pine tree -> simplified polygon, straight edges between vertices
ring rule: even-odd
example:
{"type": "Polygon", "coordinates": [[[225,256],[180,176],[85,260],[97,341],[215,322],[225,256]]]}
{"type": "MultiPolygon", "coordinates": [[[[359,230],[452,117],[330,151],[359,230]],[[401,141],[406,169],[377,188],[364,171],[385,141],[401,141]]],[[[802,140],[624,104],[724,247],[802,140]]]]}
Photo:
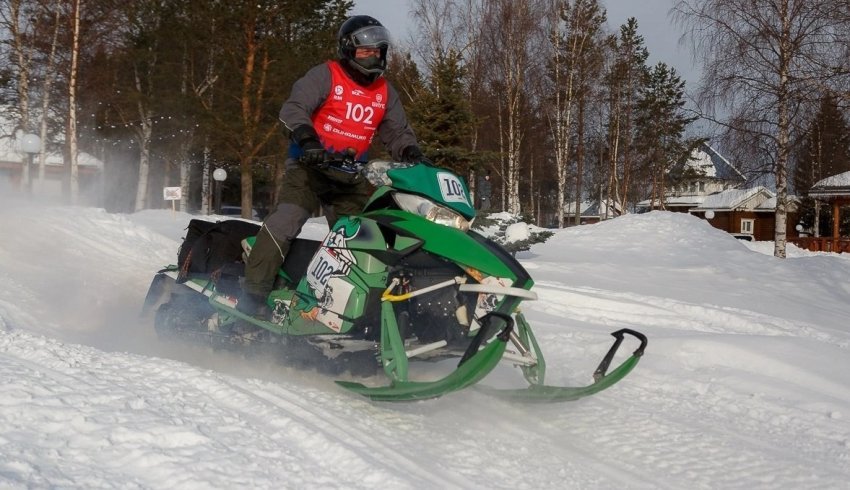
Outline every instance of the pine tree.
{"type": "Polygon", "coordinates": [[[674,69],[659,61],[650,71],[646,84],[641,90],[636,114],[637,131],[635,147],[643,167],[650,175],[651,202],[661,202],[663,207],[663,199],[667,182],[667,175],[674,164],[683,160],[689,153],[691,148],[684,136],[686,126],[697,118],[686,116],[683,110],[685,104],[684,95],[684,83],[674,69]]]}
{"type": "Polygon", "coordinates": [[[610,69],[606,75],[606,86],[609,102],[609,120],[607,129],[609,176],[608,195],[613,196],[622,209],[627,209],[629,205],[643,197],[636,185],[635,170],[634,144],[635,138],[635,112],[640,88],[645,84],[648,70],[646,63],[649,54],[643,37],[638,32],[638,24],[636,18],[630,18],[620,28],[619,36],[609,39],[613,52],[613,59],[610,69]]]}
{"type": "Polygon", "coordinates": [[[824,178],[850,170],[850,128],[844,116],[840,110],[834,94],[827,94],[822,97],[818,113],[814,116],[801,146],[797,153],[797,160],[793,175],[794,190],[801,198],[800,219],[804,226],[813,228],[816,236],[831,235],[831,214],[827,208],[822,208],[818,202],[805,196],[814,184],[824,178]]]}
{"type": "Polygon", "coordinates": [[[450,168],[463,176],[473,162],[467,146],[472,131],[473,119],[470,103],[463,83],[465,71],[462,65],[462,58],[456,51],[450,50],[447,54],[436,59],[427,82],[417,97],[411,101],[409,109],[410,116],[423,150],[437,165],[450,168]]]}

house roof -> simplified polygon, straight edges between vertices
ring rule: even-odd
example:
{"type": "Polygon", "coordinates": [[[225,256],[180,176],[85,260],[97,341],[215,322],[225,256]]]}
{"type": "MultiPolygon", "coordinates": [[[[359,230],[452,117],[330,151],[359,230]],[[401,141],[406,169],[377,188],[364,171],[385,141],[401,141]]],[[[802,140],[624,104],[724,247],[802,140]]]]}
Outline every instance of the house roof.
{"type": "MultiPolygon", "coordinates": [[[[708,197],[704,195],[687,195],[685,196],[665,196],[664,201],[666,207],[694,207],[699,205],[708,197]]],[[[650,199],[647,199],[640,202],[635,206],[639,207],[650,207],[650,199]]],[[[652,205],[658,205],[657,201],[652,205]]]]}
{"type": "MultiPolygon", "coordinates": [[[[764,211],[775,212],[776,208],[777,199],[775,196],[766,200],[760,204],[754,209],[757,211],[764,211]]],[[[789,210],[792,208],[796,210],[800,203],[799,197],[790,194],[787,198],[787,202],[790,206],[789,210]]]]}
{"type": "Polygon", "coordinates": [[[743,174],[736,168],[724,157],[712,147],[706,143],[702,143],[699,147],[692,151],[690,158],[685,164],[699,173],[707,177],[711,177],[720,180],[735,182],[743,182],[746,180],[743,174]]]}
{"type": "Polygon", "coordinates": [[[812,197],[843,197],[850,196],[850,171],[848,171],[822,179],[813,185],[808,194],[812,197]]]}
{"type": "Polygon", "coordinates": [[[747,209],[754,210],[768,200],[775,197],[771,191],[762,186],[746,189],[730,189],[707,196],[703,202],[697,207],[697,211],[716,210],[736,210],[747,209]]]}
{"type": "MultiPolygon", "coordinates": [[[[618,216],[622,214],[620,207],[617,203],[601,202],[601,203],[597,200],[585,200],[580,203],[580,212],[581,216],[592,217],[598,217],[603,215],[610,216],[618,216]]],[[[570,202],[565,204],[564,209],[565,215],[574,215],[576,206],[575,202],[570,202]]]]}
{"type": "MultiPolygon", "coordinates": [[[[8,119],[0,115],[0,162],[8,162],[19,164],[25,160],[26,153],[21,150],[21,140],[24,132],[14,129],[14,124],[8,119]]],[[[99,159],[90,154],[83,152],[78,152],[78,165],[85,166],[95,167],[99,169],[103,169],[103,162],[99,159]]],[[[46,160],[44,164],[54,166],[64,166],[64,158],[60,153],[52,152],[46,152],[46,160]]]]}

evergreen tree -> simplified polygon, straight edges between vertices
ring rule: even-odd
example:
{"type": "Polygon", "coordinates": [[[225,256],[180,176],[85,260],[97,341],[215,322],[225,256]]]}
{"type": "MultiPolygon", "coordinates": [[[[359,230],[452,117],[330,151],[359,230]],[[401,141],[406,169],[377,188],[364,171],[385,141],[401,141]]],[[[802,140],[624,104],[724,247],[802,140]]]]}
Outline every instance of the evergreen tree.
{"type": "Polygon", "coordinates": [[[831,213],[828,207],[823,207],[816,201],[806,196],[811,187],[820,180],[850,170],[850,128],[838,105],[835,95],[830,93],[822,97],[818,112],[813,118],[802,144],[797,152],[796,165],[793,174],[794,191],[801,197],[800,219],[804,226],[813,228],[816,236],[827,236],[831,234],[831,213]]]}
{"type": "Polygon", "coordinates": [[[427,82],[410,104],[408,110],[419,141],[426,155],[437,165],[452,169],[463,176],[474,161],[467,146],[473,125],[473,116],[464,83],[465,72],[460,54],[452,49],[447,54],[436,59],[427,82]]]}
{"type": "Polygon", "coordinates": [[[613,197],[623,210],[643,198],[642,190],[635,184],[642,180],[636,176],[634,148],[636,124],[635,113],[640,90],[646,82],[648,70],[646,63],[649,54],[643,37],[638,32],[638,24],[636,18],[630,18],[620,28],[619,36],[609,39],[613,57],[606,78],[606,87],[608,94],[608,102],[607,153],[609,169],[608,186],[608,195],[613,197]]]}
{"type": "Polygon", "coordinates": [[[834,94],[827,94],[821,100],[818,112],[814,117],[810,125],[802,145],[797,153],[797,161],[793,179],[795,192],[799,194],[805,194],[818,180],[850,170],[850,127],[844,116],[840,110],[834,94]]]}
{"type": "Polygon", "coordinates": [[[692,147],[684,136],[686,126],[696,118],[685,116],[683,109],[685,104],[684,95],[684,83],[674,69],[659,61],[650,71],[646,84],[640,91],[636,117],[637,128],[635,147],[643,167],[647,169],[651,177],[649,188],[652,202],[663,202],[667,176],[673,165],[687,158],[692,147]]]}

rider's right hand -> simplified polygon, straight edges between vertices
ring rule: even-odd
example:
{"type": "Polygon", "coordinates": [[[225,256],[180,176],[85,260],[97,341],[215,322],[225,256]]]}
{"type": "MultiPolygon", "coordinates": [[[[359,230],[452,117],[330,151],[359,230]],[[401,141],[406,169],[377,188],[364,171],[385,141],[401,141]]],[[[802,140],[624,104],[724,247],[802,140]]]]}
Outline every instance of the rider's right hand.
{"type": "Polygon", "coordinates": [[[301,159],[303,163],[311,165],[320,165],[325,161],[326,153],[322,144],[317,139],[309,138],[303,141],[300,146],[303,152],[301,159]]]}

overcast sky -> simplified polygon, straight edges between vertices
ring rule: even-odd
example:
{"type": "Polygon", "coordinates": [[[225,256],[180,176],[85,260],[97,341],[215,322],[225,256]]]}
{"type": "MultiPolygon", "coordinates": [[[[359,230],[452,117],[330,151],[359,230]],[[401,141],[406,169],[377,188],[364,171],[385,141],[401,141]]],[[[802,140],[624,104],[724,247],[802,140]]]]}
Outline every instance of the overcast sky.
{"type": "MultiPolygon", "coordinates": [[[[678,44],[682,30],[669,19],[668,13],[674,0],[601,0],[608,13],[608,23],[611,30],[615,31],[630,17],[635,17],[638,21],[640,35],[644,36],[650,55],[649,63],[654,64],[659,61],[663,61],[674,67],[688,83],[688,90],[694,89],[698,78],[698,69],[693,66],[689,49],[678,44]]],[[[356,0],[352,13],[371,15],[383,23],[397,39],[408,39],[407,33],[413,27],[409,16],[410,2],[406,0],[356,0]]]]}

